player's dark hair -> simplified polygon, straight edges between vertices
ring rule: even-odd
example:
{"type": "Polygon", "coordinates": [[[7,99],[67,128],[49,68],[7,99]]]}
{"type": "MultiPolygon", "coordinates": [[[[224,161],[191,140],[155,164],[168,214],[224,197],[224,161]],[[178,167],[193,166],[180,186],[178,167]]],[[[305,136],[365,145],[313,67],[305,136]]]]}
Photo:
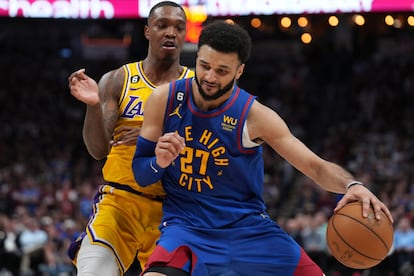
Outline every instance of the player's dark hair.
{"type": "Polygon", "coordinates": [[[155,11],[156,10],[161,7],[168,6],[179,8],[183,13],[186,19],[186,14],[183,7],[180,5],[172,1],[161,1],[153,6],[150,10],[147,21],[151,18],[155,11]]]}
{"type": "Polygon", "coordinates": [[[203,45],[207,45],[219,52],[228,53],[237,53],[239,59],[242,64],[246,62],[249,59],[252,45],[251,39],[247,31],[240,26],[236,24],[230,24],[225,22],[221,20],[217,20],[205,26],[202,31],[199,38],[198,47],[199,48],[203,45]]]}

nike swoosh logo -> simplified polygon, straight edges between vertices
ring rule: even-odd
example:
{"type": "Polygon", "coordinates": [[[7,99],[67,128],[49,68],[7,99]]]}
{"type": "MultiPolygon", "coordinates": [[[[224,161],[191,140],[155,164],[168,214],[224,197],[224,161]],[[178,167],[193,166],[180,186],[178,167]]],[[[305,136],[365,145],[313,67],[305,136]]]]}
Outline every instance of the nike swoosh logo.
{"type": "Polygon", "coordinates": [[[151,169],[155,172],[153,173],[158,173],[159,171],[153,166],[152,161],[151,159],[150,164],[151,169]]]}

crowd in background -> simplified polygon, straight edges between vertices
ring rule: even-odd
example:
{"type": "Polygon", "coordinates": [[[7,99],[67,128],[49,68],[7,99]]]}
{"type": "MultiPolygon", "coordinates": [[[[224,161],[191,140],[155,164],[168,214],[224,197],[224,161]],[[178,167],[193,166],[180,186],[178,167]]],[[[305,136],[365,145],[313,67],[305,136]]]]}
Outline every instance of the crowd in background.
{"type": "MultiPolygon", "coordinates": [[[[267,55],[253,47],[252,57],[240,82],[240,86],[257,95],[259,100],[275,109],[287,122],[293,132],[318,154],[345,167],[374,191],[392,211],[395,221],[395,242],[389,257],[378,266],[366,271],[346,269],[331,257],[326,246],[325,235],[326,224],[339,196],[322,190],[309,179],[299,174],[279,156],[265,147],[264,153],[266,182],[264,196],[271,216],[295,238],[315,261],[330,275],[412,275],[414,264],[414,38],[412,30],[368,42],[360,38],[351,48],[339,47],[327,42],[301,47],[298,52],[282,59],[277,53],[267,55]]],[[[21,35],[7,32],[0,35],[0,68],[2,73],[0,123],[0,275],[69,275],[75,272],[66,254],[67,246],[83,229],[87,221],[96,188],[103,183],[101,172],[102,161],[93,160],[84,147],[81,134],[85,107],[72,97],[67,86],[67,78],[72,71],[86,67],[89,74],[97,79],[104,72],[119,66],[126,61],[109,58],[89,61],[76,54],[76,50],[70,55],[62,55],[59,35],[49,34],[43,30],[32,29],[31,34],[21,35]]]]}

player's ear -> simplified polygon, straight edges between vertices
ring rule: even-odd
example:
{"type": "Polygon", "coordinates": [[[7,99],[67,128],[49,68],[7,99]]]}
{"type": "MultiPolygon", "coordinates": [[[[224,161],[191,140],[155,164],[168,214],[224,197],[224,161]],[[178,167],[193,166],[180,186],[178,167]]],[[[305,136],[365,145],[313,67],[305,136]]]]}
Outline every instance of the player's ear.
{"type": "Polygon", "coordinates": [[[149,40],[149,35],[150,37],[149,31],[150,33],[148,25],[145,25],[144,28],[144,36],[147,37],[145,38],[149,40]]]}
{"type": "Polygon", "coordinates": [[[241,64],[237,69],[236,75],[235,78],[236,80],[240,78],[240,77],[243,73],[244,72],[245,64],[241,64]]]}

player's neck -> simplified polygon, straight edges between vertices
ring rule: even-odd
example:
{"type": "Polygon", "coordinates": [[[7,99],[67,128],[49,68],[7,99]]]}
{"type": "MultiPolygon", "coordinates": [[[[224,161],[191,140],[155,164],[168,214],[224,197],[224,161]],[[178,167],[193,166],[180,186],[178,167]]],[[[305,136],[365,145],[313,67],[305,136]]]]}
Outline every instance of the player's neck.
{"type": "Polygon", "coordinates": [[[151,58],[147,57],[147,58],[143,60],[143,69],[146,76],[150,81],[156,85],[158,85],[172,81],[178,79],[181,75],[184,69],[179,63],[179,60],[174,61],[168,60],[169,61],[163,60],[158,60],[151,58]]]}

